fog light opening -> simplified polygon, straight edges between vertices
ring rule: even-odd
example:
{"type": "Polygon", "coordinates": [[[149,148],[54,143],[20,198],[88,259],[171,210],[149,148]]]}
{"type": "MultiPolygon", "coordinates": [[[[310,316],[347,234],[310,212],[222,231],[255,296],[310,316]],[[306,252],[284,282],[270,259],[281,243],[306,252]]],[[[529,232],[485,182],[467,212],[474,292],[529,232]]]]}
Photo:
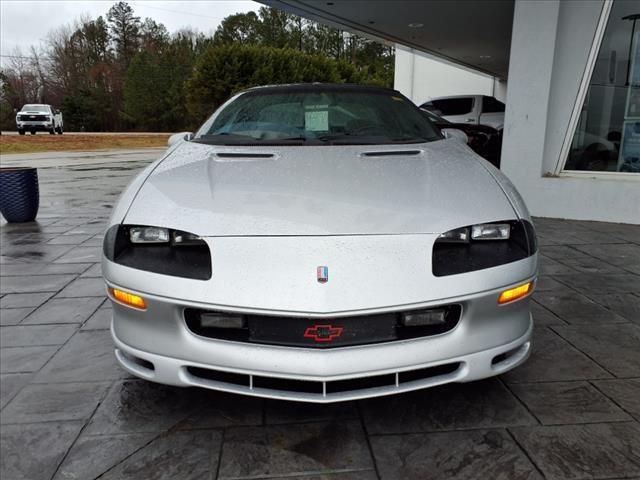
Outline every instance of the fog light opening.
{"type": "Polygon", "coordinates": [[[513,302],[523,298],[530,294],[533,290],[533,282],[528,282],[519,286],[503,291],[498,298],[498,304],[505,304],[513,302]]]}
{"type": "Polygon", "coordinates": [[[203,328],[214,328],[237,329],[245,328],[245,319],[243,315],[237,315],[218,312],[204,312],[200,314],[200,326],[203,328]]]}
{"type": "Polygon", "coordinates": [[[118,303],[135,309],[142,310],[146,310],[146,304],[145,300],[141,297],[137,295],[124,291],[114,288],[109,287],[108,291],[110,298],[118,303]]]}
{"type": "Polygon", "coordinates": [[[444,309],[428,309],[430,310],[425,310],[406,312],[402,314],[402,324],[407,327],[418,326],[428,326],[441,325],[446,323],[447,311],[444,309]]]}

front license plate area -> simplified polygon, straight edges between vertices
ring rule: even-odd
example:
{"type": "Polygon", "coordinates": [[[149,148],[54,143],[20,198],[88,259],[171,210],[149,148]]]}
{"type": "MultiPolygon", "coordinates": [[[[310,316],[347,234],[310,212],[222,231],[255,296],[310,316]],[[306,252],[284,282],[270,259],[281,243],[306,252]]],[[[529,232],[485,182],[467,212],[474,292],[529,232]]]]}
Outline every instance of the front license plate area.
{"type": "Polygon", "coordinates": [[[312,319],[300,317],[247,316],[250,342],[292,346],[326,348],[374,343],[388,341],[397,339],[396,329],[397,321],[396,313],[375,315],[347,317],[328,319],[312,319]]]}

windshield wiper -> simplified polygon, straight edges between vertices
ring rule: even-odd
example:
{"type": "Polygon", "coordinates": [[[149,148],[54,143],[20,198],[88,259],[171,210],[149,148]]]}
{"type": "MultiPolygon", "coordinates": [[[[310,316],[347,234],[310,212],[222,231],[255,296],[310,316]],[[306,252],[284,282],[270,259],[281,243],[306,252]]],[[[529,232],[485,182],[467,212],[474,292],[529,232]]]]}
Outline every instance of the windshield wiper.
{"type": "Polygon", "coordinates": [[[379,144],[388,142],[390,138],[384,135],[354,135],[347,133],[342,133],[338,134],[329,134],[315,137],[316,140],[332,144],[336,143],[341,144],[352,144],[357,145],[362,144],[366,145],[371,144],[379,144]]]}
{"type": "Polygon", "coordinates": [[[430,141],[430,140],[420,137],[411,136],[394,138],[384,135],[354,135],[346,133],[340,134],[324,135],[315,138],[318,140],[334,144],[357,145],[393,144],[400,143],[422,143],[430,141]]]}
{"type": "Polygon", "coordinates": [[[195,139],[194,142],[199,143],[218,145],[241,145],[245,146],[250,145],[275,145],[283,143],[297,143],[306,141],[308,139],[304,137],[289,137],[262,139],[246,135],[222,132],[224,133],[212,134],[205,134],[195,139]]]}

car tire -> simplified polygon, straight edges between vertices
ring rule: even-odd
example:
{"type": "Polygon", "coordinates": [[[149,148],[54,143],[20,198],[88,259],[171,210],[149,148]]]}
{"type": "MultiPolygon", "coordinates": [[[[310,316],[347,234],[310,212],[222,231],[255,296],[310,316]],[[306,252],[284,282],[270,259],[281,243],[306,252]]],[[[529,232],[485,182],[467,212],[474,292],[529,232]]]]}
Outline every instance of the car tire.
{"type": "Polygon", "coordinates": [[[35,135],[36,133],[35,129],[34,131],[33,129],[30,133],[32,134],[30,135],[35,135]]]}
{"type": "Polygon", "coordinates": [[[21,135],[25,135],[25,130],[18,130],[18,134],[21,135]]]}
{"type": "Polygon", "coordinates": [[[55,135],[56,131],[55,132],[55,128],[53,128],[49,130],[49,134],[51,135],[55,135]]]}

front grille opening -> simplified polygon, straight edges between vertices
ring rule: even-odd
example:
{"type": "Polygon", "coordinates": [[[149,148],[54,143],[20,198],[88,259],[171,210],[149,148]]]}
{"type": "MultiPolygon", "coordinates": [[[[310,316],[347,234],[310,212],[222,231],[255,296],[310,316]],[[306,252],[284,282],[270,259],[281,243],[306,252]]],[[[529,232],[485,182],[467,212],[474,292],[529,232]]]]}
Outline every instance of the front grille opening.
{"type": "Polygon", "coordinates": [[[187,367],[187,372],[196,377],[208,380],[242,386],[249,387],[250,383],[250,379],[249,375],[223,371],[208,369],[197,367],[187,367]]]}
{"type": "Polygon", "coordinates": [[[399,384],[407,383],[450,374],[456,371],[460,368],[460,361],[455,363],[447,364],[431,367],[403,372],[399,373],[399,384]]]}
{"type": "Polygon", "coordinates": [[[516,354],[521,350],[522,346],[519,346],[515,348],[506,352],[500,354],[496,356],[492,359],[491,366],[495,366],[507,360],[511,357],[516,354]]]}
{"type": "Polygon", "coordinates": [[[253,376],[253,384],[254,388],[259,388],[283,391],[318,394],[323,395],[323,389],[322,382],[298,380],[268,377],[253,376]]]}
{"type": "Polygon", "coordinates": [[[144,359],[134,356],[123,351],[120,352],[125,358],[125,359],[134,364],[138,366],[151,371],[155,371],[155,367],[153,363],[144,359]]]}
{"type": "Polygon", "coordinates": [[[374,376],[328,382],[326,388],[328,393],[336,393],[356,390],[360,390],[380,387],[395,386],[395,374],[374,376]]]}
{"type": "Polygon", "coordinates": [[[453,330],[461,319],[462,307],[458,303],[406,312],[391,312],[382,314],[340,317],[324,319],[312,318],[257,315],[244,315],[241,328],[230,328],[228,324],[223,327],[217,326],[205,318],[214,314],[239,317],[239,314],[191,308],[184,309],[184,317],[186,325],[190,331],[197,335],[207,338],[249,343],[309,348],[333,348],[349,346],[374,344],[432,336],[453,330]],[[405,314],[421,314],[438,311],[443,317],[442,321],[424,324],[405,325],[405,314]],[[342,333],[328,341],[314,337],[313,332],[318,332],[318,326],[331,327],[342,333]]]}
{"type": "Polygon", "coordinates": [[[293,393],[301,393],[321,396],[378,388],[396,388],[396,377],[398,386],[408,383],[444,376],[456,372],[461,366],[460,362],[453,363],[398,373],[397,378],[395,373],[350,379],[331,381],[325,383],[323,392],[323,382],[261,376],[235,373],[197,367],[187,367],[188,373],[194,377],[205,380],[229,384],[251,389],[262,389],[293,393]]]}

